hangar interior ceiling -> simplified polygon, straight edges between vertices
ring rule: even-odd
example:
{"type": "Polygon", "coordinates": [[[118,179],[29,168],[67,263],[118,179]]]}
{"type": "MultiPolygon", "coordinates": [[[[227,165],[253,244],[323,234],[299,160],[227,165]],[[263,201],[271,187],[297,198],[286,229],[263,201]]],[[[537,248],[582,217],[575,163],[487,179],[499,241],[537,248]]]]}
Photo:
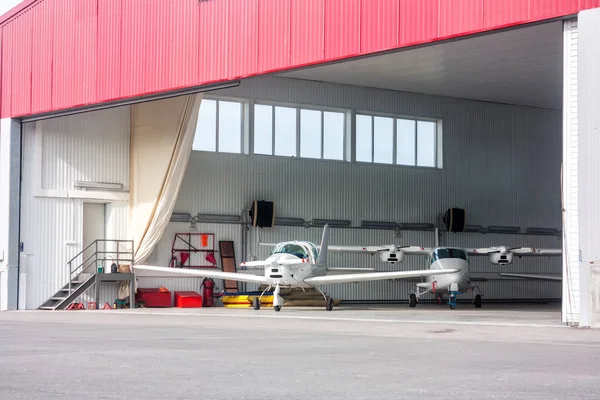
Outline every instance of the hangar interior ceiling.
{"type": "Polygon", "coordinates": [[[556,109],[562,109],[562,50],[562,21],[518,28],[412,49],[395,51],[384,55],[374,55],[341,62],[280,73],[279,76],[327,82],[333,82],[401,91],[528,106],[556,109]]]}

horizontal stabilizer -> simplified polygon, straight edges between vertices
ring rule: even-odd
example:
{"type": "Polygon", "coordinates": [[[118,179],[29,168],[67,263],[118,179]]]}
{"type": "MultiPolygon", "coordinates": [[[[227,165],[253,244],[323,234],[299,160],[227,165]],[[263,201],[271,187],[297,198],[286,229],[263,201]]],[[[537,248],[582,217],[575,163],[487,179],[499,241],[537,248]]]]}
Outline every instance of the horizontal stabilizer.
{"type": "Polygon", "coordinates": [[[370,246],[335,246],[329,245],[328,250],[335,252],[359,253],[363,253],[374,254],[380,252],[386,251],[390,251],[394,248],[394,251],[400,251],[407,254],[417,254],[428,255],[432,250],[431,248],[416,246],[400,246],[392,245],[370,246]]]}
{"type": "Polygon", "coordinates": [[[135,265],[132,269],[156,272],[168,274],[193,276],[220,279],[259,283],[270,283],[270,280],[268,280],[263,276],[248,274],[229,272],[225,272],[212,269],[193,269],[171,268],[146,265],[135,265]]]}
{"type": "Polygon", "coordinates": [[[240,266],[245,267],[258,267],[262,266],[281,265],[294,265],[304,263],[308,263],[308,259],[303,259],[297,258],[299,259],[286,259],[269,262],[264,260],[258,261],[252,261],[244,262],[240,263],[240,266]]]}
{"type": "Polygon", "coordinates": [[[305,279],[304,282],[311,285],[319,285],[335,283],[361,282],[368,281],[374,281],[392,279],[404,279],[414,277],[423,277],[447,274],[459,272],[459,269],[437,270],[431,270],[426,270],[400,271],[363,273],[342,275],[331,275],[312,277],[305,279]]]}
{"type": "Polygon", "coordinates": [[[499,273],[500,276],[511,277],[525,279],[549,280],[552,281],[562,281],[562,277],[558,276],[540,275],[530,274],[508,273],[499,273]]]}

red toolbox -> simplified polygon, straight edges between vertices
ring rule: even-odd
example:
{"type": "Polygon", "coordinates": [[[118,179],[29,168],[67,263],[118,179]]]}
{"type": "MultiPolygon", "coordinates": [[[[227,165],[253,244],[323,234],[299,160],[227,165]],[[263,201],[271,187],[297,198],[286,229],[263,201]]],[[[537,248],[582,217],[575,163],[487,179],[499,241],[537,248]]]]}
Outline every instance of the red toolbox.
{"type": "Polygon", "coordinates": [[[196,292],[192,291],[174,291],[174,306],[181,308],[202,308],[202,296],[196,292]]]}
{"type": "Polygon", "coordinates": [[[136,295],[136,302],[142,301],[144,303],[144,307],[150,308],[155,307],[171,307],[171,291],[162,291],[158,288],[138,288],[136,295]]]}

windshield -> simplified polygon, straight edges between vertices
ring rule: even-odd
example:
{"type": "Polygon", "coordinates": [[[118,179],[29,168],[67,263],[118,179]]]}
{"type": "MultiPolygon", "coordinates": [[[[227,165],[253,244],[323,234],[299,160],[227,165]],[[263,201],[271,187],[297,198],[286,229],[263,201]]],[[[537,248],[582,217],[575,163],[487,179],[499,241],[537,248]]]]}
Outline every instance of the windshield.
{"type": "Polygon", "coordinates": [[[451,258],[459,258],[467,261],[467,256],[466,252],[460,249],[448,248],[438,248],[433,252],[432,257],[432,263],[440,259],[451,258]]]}
{"type": "Polygon", "coordinates": [[[273,254],[291,254],[297,257],[302,258],[307,258],[308,255],[305,249],[301,245],[289,243],[279,245],[274,249],[273,254]]]}

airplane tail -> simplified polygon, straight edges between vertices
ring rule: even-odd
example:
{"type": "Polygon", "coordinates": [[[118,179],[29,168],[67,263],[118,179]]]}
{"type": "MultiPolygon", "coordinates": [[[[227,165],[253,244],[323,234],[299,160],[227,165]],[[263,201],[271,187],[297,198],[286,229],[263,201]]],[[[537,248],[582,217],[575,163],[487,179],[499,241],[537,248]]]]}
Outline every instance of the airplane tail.
{"type": "Polygon", "coordinates": [[[326,266],[327,264],[328,243],[329,233],[329,225],[325,225],[323,232],[322,239],[320,247],[320,251],[319,256],[317,262],[320,265],[326,266]]]}

